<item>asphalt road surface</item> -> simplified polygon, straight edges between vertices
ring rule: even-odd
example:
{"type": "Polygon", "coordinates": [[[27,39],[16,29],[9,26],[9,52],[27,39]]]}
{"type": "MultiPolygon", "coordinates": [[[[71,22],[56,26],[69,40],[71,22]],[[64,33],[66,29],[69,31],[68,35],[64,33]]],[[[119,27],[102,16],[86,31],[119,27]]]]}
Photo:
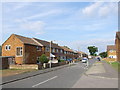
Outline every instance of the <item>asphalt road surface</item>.
{"type": "MultiPolygon", "coordinates": [[[[35,76],[21,80],[13,82],[6,84],[3,85],[2,88],[69,88],[73,87],[74,84],[80,79],[82,75],[87,69],[85,65],[86,64],[81,63],[83,62],[79,62],[75,64],[75,65],[62,68],[63,69],[60,69],[46,73],[35,76]]],[[[89,65],[91,66],[95,61],[96,60],[89,60],[89,65]]]]}

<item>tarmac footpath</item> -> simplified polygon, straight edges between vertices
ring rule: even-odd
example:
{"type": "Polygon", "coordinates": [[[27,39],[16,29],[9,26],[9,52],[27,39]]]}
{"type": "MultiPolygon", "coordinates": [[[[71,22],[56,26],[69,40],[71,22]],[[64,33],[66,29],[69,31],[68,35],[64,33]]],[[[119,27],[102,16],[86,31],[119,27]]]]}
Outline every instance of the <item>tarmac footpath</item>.
{"type": "Polygon", "coordinates": [[[86,71],[83,75],[72,88],[118,88],[118,74],[117,70],[116,70],[111,66],[105,62],[103,61],[99,62],[97,62],[92,65],[92,67],[87,70],[89,71],[86,71]]]}

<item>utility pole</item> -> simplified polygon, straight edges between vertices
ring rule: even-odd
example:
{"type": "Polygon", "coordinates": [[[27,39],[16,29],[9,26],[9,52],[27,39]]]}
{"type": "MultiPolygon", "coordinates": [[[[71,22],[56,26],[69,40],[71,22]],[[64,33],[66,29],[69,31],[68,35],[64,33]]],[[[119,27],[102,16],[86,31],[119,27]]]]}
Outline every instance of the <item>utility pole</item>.
{"type": "Polygon", "coordinates": [[[52,41],[50,41],[50,69],[51,67],[51,45],[52,41]]]}

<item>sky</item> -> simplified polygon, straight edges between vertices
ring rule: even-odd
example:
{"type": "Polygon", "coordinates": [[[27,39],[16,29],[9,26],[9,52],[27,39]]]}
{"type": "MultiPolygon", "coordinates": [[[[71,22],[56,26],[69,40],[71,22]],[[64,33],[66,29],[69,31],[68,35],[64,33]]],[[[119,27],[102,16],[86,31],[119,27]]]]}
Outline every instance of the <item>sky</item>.
{"type": "Polygon", "coordinates": [[[106,51],[106,46],[109,45],[113,45],[115,42],[115,35],[117,30],[118,32],[118,9],[117,2],[6,2],[2,3],[2,40],[0,43],[1,44],[13,33],[27,37],[34,38],[33,37],[44,40],[48,41],[52,41],[51,40],[55,43],[57,43],[62,46],[66,45],[67,46],[74,50],[77,50],[82,51],[88,53],[87,47],[93,45],[97,47],[98,47],[100,53],[101,52],[106,51]]]}

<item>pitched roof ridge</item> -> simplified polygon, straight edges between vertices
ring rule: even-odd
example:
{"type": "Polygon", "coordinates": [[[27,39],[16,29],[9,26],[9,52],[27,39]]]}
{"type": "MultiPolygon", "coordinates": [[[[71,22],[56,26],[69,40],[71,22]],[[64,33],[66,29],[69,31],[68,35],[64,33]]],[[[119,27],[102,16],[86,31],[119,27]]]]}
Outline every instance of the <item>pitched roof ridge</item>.
{"type": "Polygon", "coordinates": [[[37,43],[41,46],[43,46],[43,45],[33,38],[31,38],[33,41],[37,43]]]}
{"type": "Polygon", "coordinates": [[[16,34],[14,34],[12,35],[19,36],[24,38],[28,38],[31,39],[31,38],[20,35],[16,34]]]}

